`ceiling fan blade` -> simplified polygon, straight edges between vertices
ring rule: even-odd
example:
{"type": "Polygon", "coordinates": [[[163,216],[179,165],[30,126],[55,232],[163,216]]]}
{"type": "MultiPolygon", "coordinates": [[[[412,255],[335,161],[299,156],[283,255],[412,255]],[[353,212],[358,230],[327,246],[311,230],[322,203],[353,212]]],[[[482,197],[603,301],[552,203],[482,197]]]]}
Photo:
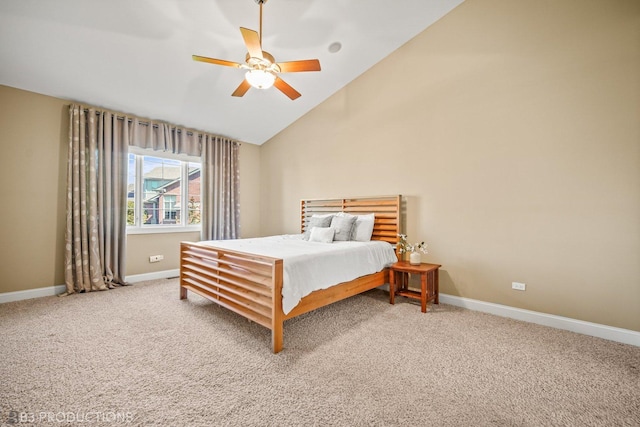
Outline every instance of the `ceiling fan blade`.
{"type": "Polygon", "coordinates": [[[284,81],[278,77],[276,75],[275,83],[274,81],[274,86],[277,88],[286,95],[292,100],[294,100],[301,96],[302,95],[298,92],[292,87],[284,81]]]}
{"type": "Polygon", "coordinates": [[[251,86],[247,81],[245,78],[232,94],[232,96],[238,97],[242,97],[251,87],[251,86]]]}
{"type": "Polygon", "coordinates": [[[312,59],[308,60],[303,60],[287,62],[278,63],[277,65],[279,66],[282,73],[294,72],[317,71],[321,71],[320,63],[318,59],[312,59]]]}
{"type": "Polygon", "coordinates": [[[250,57],[253,57],[263,59],[263,56],[261,47],[260,36],[256,31],[241,27],[240,29],[246,46],[249,53],[250,57]]]}
{"type": "Polygon", "coordinates": [[[196,61],[205,62],[213,64],[232,67],[239,68],[241,67],[241,64],[235,62],[224,60],[206,57],[196,55],[192,55],[192,59],[196,61]]]}

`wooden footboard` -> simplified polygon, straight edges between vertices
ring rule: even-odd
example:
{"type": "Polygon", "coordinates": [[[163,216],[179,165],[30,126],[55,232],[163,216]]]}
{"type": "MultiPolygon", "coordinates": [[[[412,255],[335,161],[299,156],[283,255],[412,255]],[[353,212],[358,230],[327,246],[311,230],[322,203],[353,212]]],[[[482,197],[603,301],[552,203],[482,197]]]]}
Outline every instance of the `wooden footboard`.
{"type": "Polygon", "coordinates": [[[274,353],[280,352],[283,344],[283,326],[284,316],[282,310],[282,260],[269,257],[221,249],[197,243],[182,242],[180,257],[180,299],[187,298],[187,291],[191,291],[272,330],[272,344],[274,353]]]}
{"type": "MultiPolygon", "coordinates": [[[[273,353],[280,352],[283,346],[283,321],[291,318],[377,287],[389,282],[389,274],[388,269],[325,289],[315,291],[302,299],[294,309],[286,315],[282,311],[283,260],[270,257],[218,248],[200,243],[182,242],[180,257],[180,298],[185,299],[189,290],[272,330],[273,353]]],[[[312,215],[341,212],[349,212],[353,214],[374,213],[375,219],[372,240],[381,240],[394,244],[400,231],[401,196],[392,196],[341,199],[301,200],[301,231],[304,232],[312,215]]]]}

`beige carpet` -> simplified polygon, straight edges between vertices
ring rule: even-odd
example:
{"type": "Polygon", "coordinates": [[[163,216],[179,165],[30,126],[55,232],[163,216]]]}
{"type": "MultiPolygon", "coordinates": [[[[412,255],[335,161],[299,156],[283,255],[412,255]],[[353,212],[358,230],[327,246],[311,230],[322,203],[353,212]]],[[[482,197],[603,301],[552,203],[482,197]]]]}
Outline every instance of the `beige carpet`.
{"type": "Polygon", "coordinates": [[[394,307],[388,304],[388,294],[378,289],[285,322],[285,349],[280,355],[270,353],[270,331],[191,294],[188,301],[180,301],[177,279],[141,283],[110,291],[64,297],[49,297],[0,305],[0,424],[39,425],[62,425],[71,420],[77,425],[236,426],[487,426],[640,426],[640,348],[440,304],[427,314],[420,313],[419,306],[401,297],[394,307]]]}

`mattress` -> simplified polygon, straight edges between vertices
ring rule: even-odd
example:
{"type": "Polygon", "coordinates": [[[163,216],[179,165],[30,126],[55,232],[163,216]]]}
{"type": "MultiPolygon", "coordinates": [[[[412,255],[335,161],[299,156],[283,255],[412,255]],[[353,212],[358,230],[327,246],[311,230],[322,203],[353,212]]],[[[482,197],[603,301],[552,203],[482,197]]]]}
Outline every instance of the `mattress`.
{"type": "Polygon", "coordinates": [[[239,251],[283,259],[283,272],[282,303],[283,311],[286,315],[299,303],[301,299],[316,290],[323,289],[367,275],[381,271],[397,261],[394,247],[390,243],[382,241],[359,242],[353,241],[323,243],[304,240],[302,234],[243,239],[206,241],[200,243],[224,249],[239,251]]]}

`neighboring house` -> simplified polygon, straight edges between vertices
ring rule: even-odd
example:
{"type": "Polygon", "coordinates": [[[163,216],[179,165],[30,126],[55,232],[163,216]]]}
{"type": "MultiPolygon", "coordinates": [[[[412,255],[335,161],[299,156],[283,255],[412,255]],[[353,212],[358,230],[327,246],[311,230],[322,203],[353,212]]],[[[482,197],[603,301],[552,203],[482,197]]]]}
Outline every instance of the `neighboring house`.
{"type": "MultiPolygon", "coordinates": [[[[146,173],[143,183],[143,202],[144,224],[181,224],[180,212],[181,208],[180,179],[180,169],[157,167],[146,173]]],[[[188,188],[189,219],[185,224],[196,224],[200,222],[199,210],[200,206],[200,168],[189,171],[188,188]]],[[[134,187],[132,183],[128,187],[128,202],[134,202],[134,187]]]]}

